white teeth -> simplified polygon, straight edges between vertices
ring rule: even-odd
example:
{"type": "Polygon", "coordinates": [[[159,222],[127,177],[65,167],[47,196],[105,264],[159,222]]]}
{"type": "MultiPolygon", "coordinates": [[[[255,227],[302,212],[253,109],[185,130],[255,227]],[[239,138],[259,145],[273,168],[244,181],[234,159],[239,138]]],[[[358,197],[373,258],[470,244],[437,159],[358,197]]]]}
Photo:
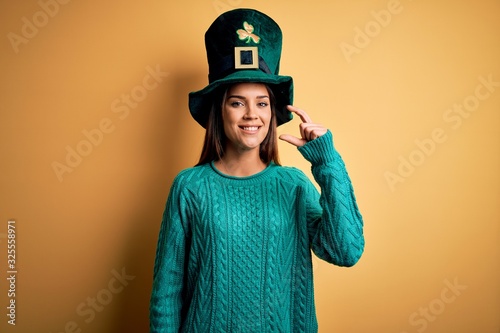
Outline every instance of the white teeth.
{"type": "Polygon", "coordinates": [[[255,131],[259,128],[257,127],[243,127],[244,130],[251,131],[255,131]]]}

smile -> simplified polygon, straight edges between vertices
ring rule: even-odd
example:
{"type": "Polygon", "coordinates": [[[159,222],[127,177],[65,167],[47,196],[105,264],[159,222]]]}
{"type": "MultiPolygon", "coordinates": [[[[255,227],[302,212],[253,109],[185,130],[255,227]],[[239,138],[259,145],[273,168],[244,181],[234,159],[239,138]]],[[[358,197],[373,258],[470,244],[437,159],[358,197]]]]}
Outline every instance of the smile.
{"type": "Polygon", "coordinates": [[[241,126],[239,127],[246,131],[256,131],[260,128],[257,126],[241,126]]]}

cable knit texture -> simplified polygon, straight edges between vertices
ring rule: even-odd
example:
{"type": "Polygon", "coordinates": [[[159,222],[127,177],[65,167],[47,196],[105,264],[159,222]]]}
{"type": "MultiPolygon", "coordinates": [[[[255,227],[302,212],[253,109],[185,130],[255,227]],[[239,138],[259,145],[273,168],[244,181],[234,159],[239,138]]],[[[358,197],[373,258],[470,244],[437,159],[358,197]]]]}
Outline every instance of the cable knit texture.
{"type": "Polygon", "coordinates": [[[211,163],[184,170],[174,179],[166,205],[160,230],[153,279],[153,287],[150,305],[150,332],[160,333],[175,332],[249,333],[256,332],[312,333],[318,331],[314,300],[311,250],[320,258],[338,266],[352,266],[359,260],[364,248],[363,223],[343,161],[334,148],[331,131],[307,144],[298,149],[312,165],[312,174],[322,190],[320,195],[305,173],[295,168],[271,164],[260,173],[247,177],[233,177],[222,174],[211,163]]]}

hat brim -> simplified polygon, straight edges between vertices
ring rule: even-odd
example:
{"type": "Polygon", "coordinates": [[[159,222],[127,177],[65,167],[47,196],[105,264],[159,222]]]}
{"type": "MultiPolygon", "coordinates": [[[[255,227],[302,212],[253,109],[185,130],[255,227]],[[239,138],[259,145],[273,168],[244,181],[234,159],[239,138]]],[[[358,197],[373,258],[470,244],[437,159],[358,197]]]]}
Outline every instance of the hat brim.
{"type": "Polygon", "coordinates": [[[239,70],[221,79],[211,83],[203,89],[189,94],[189,106],[190,112],[193,117],[201,126],[205,128],[208,119],[208,115],[213,102],[213,93],[220,88],[231,84],[251,82],[267,84],[272,90],[276,99],[276,117],[278,126],[291,120],[293,117],[292,113],[287,109],[287,105],[293,105],[293,80],[291,76],[274,75],[265,73],[259,70],[239,70]]]}

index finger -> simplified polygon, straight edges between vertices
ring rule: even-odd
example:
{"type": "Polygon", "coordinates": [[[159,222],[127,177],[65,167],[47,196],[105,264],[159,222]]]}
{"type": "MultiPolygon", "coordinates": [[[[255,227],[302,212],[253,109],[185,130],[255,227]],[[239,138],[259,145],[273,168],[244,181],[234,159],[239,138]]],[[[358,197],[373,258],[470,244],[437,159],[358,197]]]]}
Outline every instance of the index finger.
{"type": "Polygon", "coordinates": [[[303,122],[308,123],[312,123],[312,120],[307,113],[303,110],[291,105],[288,105],[289,112],[290,111],[296,113],[301,119],[303,122]]]}

